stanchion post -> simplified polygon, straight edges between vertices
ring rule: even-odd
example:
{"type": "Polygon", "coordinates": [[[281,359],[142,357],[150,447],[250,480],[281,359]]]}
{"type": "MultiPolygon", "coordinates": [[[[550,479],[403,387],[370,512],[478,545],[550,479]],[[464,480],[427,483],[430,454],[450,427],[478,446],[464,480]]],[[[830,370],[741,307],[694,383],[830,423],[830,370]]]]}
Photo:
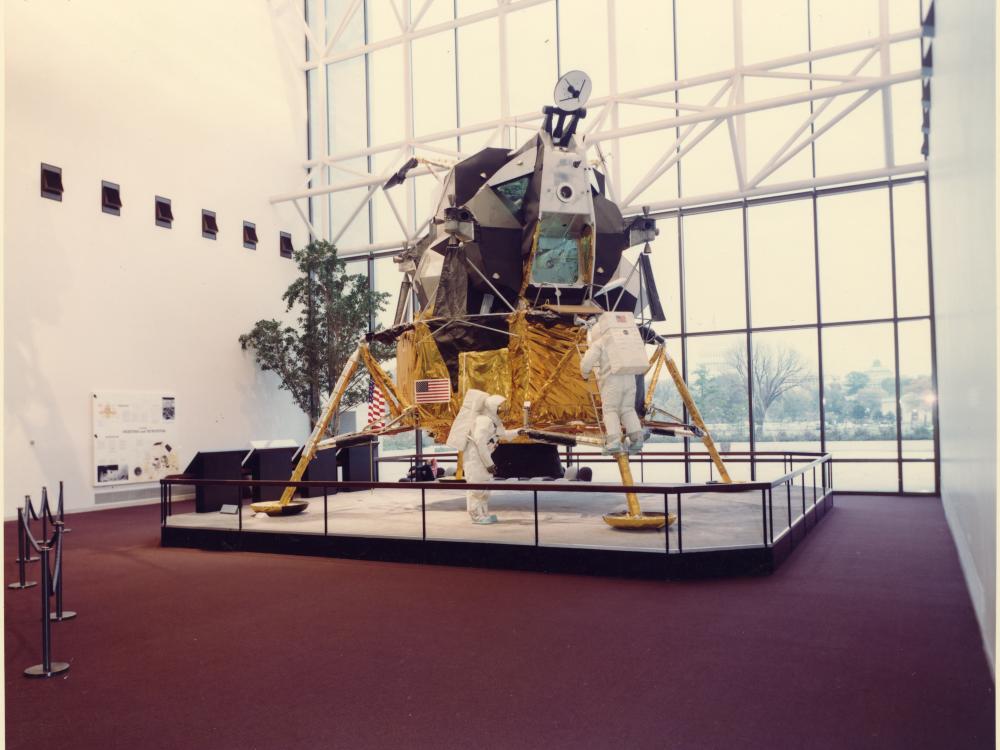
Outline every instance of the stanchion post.
{"type": "MultiPolygon", "coordinates": [[[[51,547],[44,539],[40,547],[42,578],[41,594],[42,604],[41,610],[42,618],[42,663],[26,668],[23,673],[28,677],[45,678],[51,677],[69,669],[69,664],[64,662],[53,662],[51,655],[51,638],[50,583],[49,554],[51,547]]],[[[56,528],[54,538],[57,549],[60,544],[60,529],[56,528]]]]}
{"type": "Polygon", "coordinates": [[[26,537],[26,533],[27,526],[33,513],[33,507],[31,503],[30,495],[26,495],[23,513],[23,523],[20,522],[20,517],[19,515],[18,533],[19,557],[14,561],[20,563],[23,557],[25,562],[37,562],[40,558],[32,555],[32,549],[28,543],[26,537]]]}
{"type": "Polygon", "coordinates": [[[62,542],[66,531],[62,523],[57,521],[56,524],[56,531],[58,542],[56,550],[55,573],[55,585],[56,611],[50,614],[52,621],[60,622],[70,620],[76,618],[77,612],[63,609],[63,546],[62,542]]]}
{"type": "Polygon", "coordinates": [[[33,587],[38,584],[33,581],[26,581],[25,563],[27,559],[27,553],[28,544],[26,539],[25,524],[25,512],[22,508],[18,508],[18,560],[19,578],[18,582],[8,584],[8,588],[13,589],[23,589],[33,587]]]}
{"type": "Polygon", "coordinates": [[[48,518],[50,510],[48,501],[47,488],[43,486],[42,490],[41,513],[42,533],[41,537],[43,543],[48,543],[48,518]]]}
{"type": "Polygon", "coordinates": [[[73,530],[65,526],[64,515],[65,517],[64,505],[63,480],[60,480],[59,485],[59,493],[57,507],[57,512],[56,516],[59,521],[63,523],[62,533],[65,534],[70,532],[73,530]]]}

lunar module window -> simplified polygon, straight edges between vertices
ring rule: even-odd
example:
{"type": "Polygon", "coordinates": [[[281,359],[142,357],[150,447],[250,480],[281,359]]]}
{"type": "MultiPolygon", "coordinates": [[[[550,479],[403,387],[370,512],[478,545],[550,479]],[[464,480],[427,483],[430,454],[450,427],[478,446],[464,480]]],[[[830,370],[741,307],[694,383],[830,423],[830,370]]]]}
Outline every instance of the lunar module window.
{"type": "Polygon", "coordinates": [[[579,283],[580,271],[580,251],[577,240],[569,237],[553,237],[539,236],[537,243],[537,247],[531,273],[532,283],[541,284],[572,285],[579,283]]]}
{"type": "Polygon", "coordinates": [[[492,187],[512,214],[519,215],[523,205],[524,198],[529,183],[530,175],[525,175],[492,187]]]}

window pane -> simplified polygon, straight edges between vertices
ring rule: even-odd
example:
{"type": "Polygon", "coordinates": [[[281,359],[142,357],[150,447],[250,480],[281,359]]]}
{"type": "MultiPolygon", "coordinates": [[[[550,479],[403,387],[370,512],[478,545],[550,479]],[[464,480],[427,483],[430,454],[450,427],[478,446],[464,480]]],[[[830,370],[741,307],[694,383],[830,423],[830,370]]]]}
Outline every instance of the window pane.
{"type": "Polygon", "coordinates": [[[833,481],[834,489],[840,491],[889,492],[897,492],[899,487],[898,480],[898,470],[896,462],[876,463],[847,463],[836,460],[833,471],[833,481]]]}
{"type": "MultiPolygon", "coordinates": [[[[687,344],[688,362],[688,385],[695,402],[713,438],[721,450],[749,450],[748,403],[746,372],[746,336],[738,334],[690,337],[687,344]]],[[[692,451],[705,450],[700,441],[691,441],[692,451]]]]}
{"type": "Polygon", "coordinates": [[[936,396],[933,386],[929,320],[899,323],[899,353],[901,426],[903,457],[918,458],[932,458],[934,454],[934,411],[936,396]]]}
{"type": "MultiPolygon", "coordinates": [[[[666,412],[678,421],[684,421],[685,417],[683,403],[671,376],[666,367],[662,367],[654,392],[652,405],[666,412]]],[[[645,443],[644,452],[660,452],[665,451],[684,452],[683,438],[654,435],[645,443]]],[[[683,356],[680,338],[667,339],[666,349],[676,364],[679,371],[683,373],[683,356]]],[[[671,421],[671,417],[658,413],[654,415],[648,413],[647,418],[671,421]]],[[[649,388],[651,372],[644,380],[644,388],[649,388]]],[[[681,463],[681,472],[683,475],[683,467],[681,463]]]]}
{"type": "Polygon", "coordinates": [[[455,65],[454,32],[450,30],[430,36],[416,39],[412,43],[412,67],[414,132],[417,137],[456,128],[455,65]]]}
{"type": "Polygon", "coordinates": [[[756,327],[812,323],[816,321],[815,278],[815,264],[812,201],[807,199],[752,207],[748,209],[748,232],[751,288],[751,323],[756,327]]]}
{"type": "MultiPolygon", "coordinates": [[[[559,46],[560,64],[559,71],[563,74],[573,69],[586,71],[592,82],[591,97],[605,97],[609,92],[607,28],[607,0],[559,0],[559,46]]],[[[550,97],[538,104],[551,104],[550,97]]],[[[629,37],[627,44],[635,43],[629,37]]],[[[623,89],[621,80],[618,88],[623,89]]]]}
{"type": "Polygon", "coordinates": [[[752,341],[752,383],[756,449],[763,451],[795,450],[818,451],[820,447],[818,360],[817,338],[815,329],[754,334],[752,341]]]}
{"type": "Polygon", "coordinates": [[[921,182],[894,187],[892,191],[898,315],[903,316],[927,315],[929,310],[928,255],[925,194],[925,184],[921,182]]]}
{"type": "MultiPolygon", "coordinates": [[[[507,50],[510,114],[515,115],[541,113],[542,107],[552,103],[552,90],[557,79],[555,3],[549,2],[507,14],[507,50]]],[[[495,97],[498,90],[492,89],[486,93],[495,97]]]]}
{"type": "Polygon", "coordinates": [[[371,136],[373,145],[381,145],[401,141],[405,136],[405,99],[403,89],[403,48],[398,45],[376,51],[369,55],[370,76],[371,136]]]}
{"type": "Polygon", "coordinates": [[[878,3],[870,0],[810,0],[810,14],[812,42],[813,49],[817,50],[878,36],[878,3]]]}
{"type": "Polygon", "coordinates": [[[922,492],[933,493],[935,489],[934,464],[930,462],[903,462],[903,490],[906,492],[922,492]]]}
{"type": "Polygon", "coordinates": [[[738,209],[682,217],[685,276],[685,295],[688,331],[705,331],[744,328],[746,323],[742,211],[738,209]]]}
{"type": "MultiPolygon", "coordinates": [[[[653,405],[667,412],[679,421],[685,420],[683,403],[671,376],[666,367],[663,367],[654,392],[653,405]]],[[[666,341],[666,351],[673,359],[679,371],[683,374],[683,355],[681,343],[679,338],[671,338],[666,341]]],[[[653,436],[659,441],[674,442],[676,438],[653,436]]],[[[644,387],[648,388],[650,375],[648,373],[644,381],[644,387]]]]}
{"type": "MultiPolygon", "coordinates": [[[[360,56],[327,66],[330,140],[331,154],[357,151],[367,147],[366,116],[366,95],[364,61],[360,56]]],[[[318,117],[313,123],[318,125],[318,117]]]]}
{"type": "MultiPolygon", "coordinates": [[[[460,120],[463,126],[493,120],[500,116],[500,102],[499,98],[500,78],[498,23],[495,18],[461,27],[458,30],[458,48],[459,70],[458,76],[460,120]]],[[[463,148],[472,154],[476,149],[469,150],[470,144],[463,143],[463,148]]]]}
{"type": "Polygon", "coordinates": [[[895,393],[894,348],[892,324],[826,327],[823,331],[824,396],[827,450],[837,458],[893,458],[897,457],[895,393]]]}
{"type": "Polygon", "coordinates": [[[615,7],[617,14],[616,19],[619,87],[619,91],[627,91],[663,83],[674,79],[673,54],[673,15],[671,3],[618,2],[615,7]]]}
{"type": "Polygon", "coordinates": [[[808,4],[798,0],[768,0],[766,7],[756,4],[744,4],[744,11],[742,15],[743,31],[743,47],[744,63],[749,64],[785,57],[805,52],[808,48],[808,4]]]}
{"type": "Polygon", "coordinates": [[[891,266],[887,190],[878,189],[818,197],[817,215],[819,244],[822,317],[824,322],[888,318],[892,316],[891,266]]]}
{"type": "MultiPolygon", "coordinates": [[[[359,7],[353,10],[352,14],[338,40],[330,51],[334,53],[338,53],[355,48],[364,44],[365,11],[359,7]]],[[[350,0],[326,0],[327,7],[326,11],[327,25],[325,38],[326,42],[337,32],[344,20],[345,13],[350,9],[353,4],[350,0]]]]}
{"type": "MultiPolygon", "coordinates": [[[[781,151],[811,115],[808,101],[749,113],[746,117],[746,143],[747,179],[760,180],[761,185],[773,185],[812,178],[812,150],[807,146],[798,150],[781,151]]],[[[746,79],[744,87],[746,101],[755,101],[799,94],[809,90],[809,82],[805,80],[762,78],[751,77],[746,79]]],[[[783,67],[782,72],[795,73],[808,73],[807,65],[783,67]]],[[[808,131],[798,136],[794,143],[801,143],[808,131]]]]}
{"type": "Polygon", "coordinates": [[[678,78],[687,78],[734,68],[732,2],[728,0],[676,0],[678,60],[678,78]]]}
{"type": "Polygon", "coordinates": [[[650,258],[657,291],[666,321],[653,324],[654,331],[662,335],[676,334],[681,332],[680,277],[678,250],[678,219],[658,219],[657,224],[660,233],[654,243],[650,243],[652,250],[650,258]]]}

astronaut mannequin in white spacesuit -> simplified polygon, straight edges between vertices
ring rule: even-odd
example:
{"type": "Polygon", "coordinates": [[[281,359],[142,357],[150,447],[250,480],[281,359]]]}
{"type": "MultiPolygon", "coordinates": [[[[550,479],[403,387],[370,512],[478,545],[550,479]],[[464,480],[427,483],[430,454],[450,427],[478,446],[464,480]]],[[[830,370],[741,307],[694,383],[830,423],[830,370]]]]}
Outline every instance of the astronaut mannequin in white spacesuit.
{"type": "Polygon", "coordinates": [[[636,388],[636,374],[616,374],[612,371],[615,352],[612,340],[607,335],[597,336],[594,330],[588,328],[588,350],[580,360],[581,372],[584,378],[588,378],[591,372],[596,369],[602,404],[602,415],[606,433],[605,454],[623,453],[622,429],[623,425],[628,438],[628,453],[641,453],[644,440],[644,432],[635,408],[636,388]]]}
{"type": "MultiPolygon", "coordinates": [[[[463,452],[463,467],[467,481],[475,483],[483,483],[491,481],[495,469],[492,455],[500,439],[512,439],[518,435],[517,430],[507,430],[498,416],[498,408],[507,399],[498,395],[489,395],[482,401],[477,413],[471,430],[468,434],[463,452]]],[[[467,490],[467,508],[473,522],[479,524],[491,524],[497,522],[497,516],[488,512],[489,490],[467,490]]]]}

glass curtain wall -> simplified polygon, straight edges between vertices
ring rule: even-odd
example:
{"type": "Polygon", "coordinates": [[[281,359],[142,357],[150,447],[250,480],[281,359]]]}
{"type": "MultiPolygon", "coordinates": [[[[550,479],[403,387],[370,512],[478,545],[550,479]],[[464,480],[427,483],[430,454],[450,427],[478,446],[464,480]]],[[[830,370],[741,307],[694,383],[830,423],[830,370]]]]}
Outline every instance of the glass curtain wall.
{"type": "MultiPolygon", "coordinates": [[[[835,455],[834,481],[839,490],[934,493],[938,488],[934,342],[926,177],[902,177],[660,213],[660,235],[652,245],[652,263],[667,320],[655,325],[678,363],[716,441],[729,450],[823,450],[835,455]]],[[[559,73],[579,67],[592,75],[595,96],[731,69],[740,54],[744,65],[879,36],[880,21],[875,0],[779,0],[742,4],[742,45],[733,42],[733,0],[677,0],[655,3],[560,0],[513,4],[501,21],[492,0],[306,0],[309,25],[333,41],[324,92],[318,68],[307,70],[310,154],[347,154],[542,108],[559,73]],[[419,16],[421,28],[464,18],[463,24],[414,39],[409,62],[396,42],[401,23],[419,16]],[[603,40],[609,22],[618,30],[615,59],[603,40]],[[498,59],[503,43],[508,50],[506,70],[498,59]],[[356,4],[359,10],[343,22],[344,13],[356,4]],[[497,92],[510,89],[505,105],[497,92]]],[[[801,180],[922,160],[920,80],[892,86],[888,96],[872,96],[774,171],[780,181],[801,180]],[[891,143],[884,138],[884,122],[891,122],[891,143]]],[[[342,247],[398,242],[428,215],[438,182],[426,174],[356,210],[366,187],[311,198],[310,216],[327,217],[316,230],[342,247]]],[[[651,202],[722,192],[735,180],[730,134],[718,127],[641,194],[651,202]]],[[[797,127],[822,105],[818,100],[756,112],[745,117],[747,173],[754,174],[797,127]]],[[[622,140],[608,167],[623,185],[636,184],[648,173],[650,148],[663,150],[666,133],[652,132],[622,140]]],[[[788,67],[786,76],[747,79],[747,98],[777,97],[802,91],[813,84],[800,74],[843,75],[829,59],[788,67]]],[[[351,265],[369,273],[371,288],[392,293],[388,308],[372,325],[390,325],[401,277],[383,250],[351,265]]],[[[382,175],[406,161],[394,150],[323,166],[349,176],[382,175]]],[[[433,140],[430,153],[473,153],[490,142],[491,129],[433,140]]],[[[919,27],[922,9],[918,0],[893,0],[887,5],[890,34],[919,27]]],[[[645,481],[707,480],[706,464],[643,467],[645,481]]],[[[618,126],[635,125],[664,117],[662,108],[621,103],[618,126]]],[[[920,67],[920,41],[915,39],[892,47],[892,71],[920,67]]],[[[678,416],[687,416],[672,383],[660,383],[655,400],[678,416]]],[[[710,95],[690,88],[662,95],[662,103],[703,104],[710,95]]],[[[740,478],[768,478],[781,472],[781,465],[762,463],[733,471],[740,478]]],[[[703,450],[699,441],[650,442],[648,451],[703,450]]],[[[416,440],[404,437],[384,440],[383,453],[414,450],[416,440]]],[[[865,62],[858,53],[858,75],[878,73],[878,58],[865,62]]],[[[535,125],[513,130],[509,146],[531,135],[535,125]]]]}

